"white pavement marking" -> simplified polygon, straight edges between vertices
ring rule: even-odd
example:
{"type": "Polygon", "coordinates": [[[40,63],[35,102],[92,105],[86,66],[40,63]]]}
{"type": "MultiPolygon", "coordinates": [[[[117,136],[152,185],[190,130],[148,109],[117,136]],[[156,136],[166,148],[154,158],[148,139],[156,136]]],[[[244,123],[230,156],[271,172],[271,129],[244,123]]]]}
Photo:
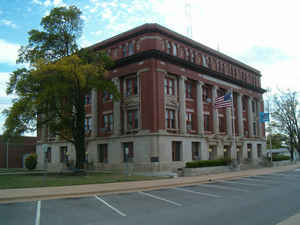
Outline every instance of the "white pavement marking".
{"type": "Polygon", "coordinates": [[[276,173],[277,174],[272,174],[269,176],[274,176],[277,177],[275,176],[280,177],[288,178],[297,179],[297,177],[295,177],[288,175],[276,173]]]}
{"type": "Polygon", "coordinates": [[[233,184],[247,185],[250,186],[263,186],[267,187],[269,185],[262,184],[258,184],[248,183],[244,183],[232,181],[227,181],[221,180],[218,182],[233,184]]]}
{"type": "Polygon", "coordinates": [[[298,171],[300,171],[300,169],[295,169],[296,173],[298,171]]]}
{"type": "Polygon", "coordinates": [[[172,189],[180,191],[188,192],[190,193],[202,195],[216,198],[220,198],[221,196],[216,195],[208,193],[201,192],[189,190],[190,189],[178,188],[172,188],[172,189]]]}
{"type": "Polygon", "coordinates": [[[37,202],[36,217],[35,221],[35,225],[40,225],[40,214],[41,204],[41,200],[40,200],[38,201],[37,202]]]}
{"type": "Polygon", "coordinates": [[[300,176],[296,174],[286,174],[278,173],[283,176],[292,177],[299,178],[300,176]]]}
{"type": "Polygon", "coordinates": [[[227,190],[239,191],[244,192],[249,192],[249,190],[242,189],[230,187],[221,186],[217,185],[209,184],[201,184],[197,186],[207,187],[216,188],[227,190]]]}
{"type": "Polygon", "coordinates": [[[96,200],[97,199],[107,206],[120,215],[125,217],[126,215],[126,214],[120,211],[114,207],[109,204],[105,201],[96,195],[95,196],[96,200]]]}
{"type": "Polygon", "coordinates": [[[182,204],[178,203],[175,202],[161,197],[157,196],[147,193],[140,191],[142,192],[137,192],[143,195],[145,195],[149,197],[151,197],[158,200],[164,201],[177,206],[182,206],[182,204]]]}
{"type": "Polygon", "coordinates": [[[245,178],[239,178],[239,179],[248,181],[263,182],[273,182],[275,181],[269,180],[258,179],[252,178],[247,178],[243,177],[245,178]]]}

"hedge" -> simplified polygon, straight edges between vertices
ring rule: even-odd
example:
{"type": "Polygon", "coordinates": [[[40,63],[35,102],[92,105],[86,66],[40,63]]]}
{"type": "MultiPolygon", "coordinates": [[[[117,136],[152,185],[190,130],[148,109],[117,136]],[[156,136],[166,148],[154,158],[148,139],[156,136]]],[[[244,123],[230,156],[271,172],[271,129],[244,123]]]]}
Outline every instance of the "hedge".
{"type": "Polygon", "coordinates": [[[272,161],[279,161],[290,160],[290,156],[282,155],[273,155],[272,157],[272,161]]]}
{"type": "Polygon", "coordinates": [[[231,160],[227,159],[220,159],[216,160],[204,160],[188,162],[186,164],[186,168],[194,168],[207,167],[224,166],[229,165],[231,162],[231,160]]]}

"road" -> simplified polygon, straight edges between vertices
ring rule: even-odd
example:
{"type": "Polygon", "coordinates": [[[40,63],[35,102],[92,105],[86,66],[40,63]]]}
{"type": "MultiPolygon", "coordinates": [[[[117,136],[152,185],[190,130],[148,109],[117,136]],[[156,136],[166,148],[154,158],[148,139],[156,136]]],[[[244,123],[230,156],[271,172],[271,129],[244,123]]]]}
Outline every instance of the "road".
{"type": "Polygon", "coordinates": [[[223,181],[221,180],[207,184],[201,184],[189,186],[148,191],[85,197],[27,202],[0,204],[0,225],[103,225],[165,225],[169,224],[178,225],[275,225],[300,212],[300,171],[293,170],[285,172],[223,181]]]}

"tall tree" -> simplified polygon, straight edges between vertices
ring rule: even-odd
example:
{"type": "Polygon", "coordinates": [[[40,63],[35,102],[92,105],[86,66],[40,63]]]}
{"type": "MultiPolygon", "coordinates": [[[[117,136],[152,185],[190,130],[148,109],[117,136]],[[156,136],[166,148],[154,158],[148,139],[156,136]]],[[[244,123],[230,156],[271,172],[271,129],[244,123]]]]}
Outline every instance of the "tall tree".
{"type": "Polygon", "coordinates": [[[294,155],[294,151],[295,147],[300,154],[300,142],[299,117],[299,103],[297,93],[289,90],[287,91],[280,91],[280,93],[274,96],[273,101],[273,109],[272,118],[274,118],[282,132],[284,132],[289,138],[288,142],[290,145],[291,158],[293,159],[294,155]]]}
{"type": "Polygon", "coordinates": [[[53,9],[49,15],[43,18],[41,24],[44,31],[33,30],[29,32],[29,44],[21,48],[18,62],[27,62],[31,64],[29,69],[24,68],[16,70],[11,74],[10,81],[7,88],[7,94],[15,94],[17,97],[13,103],[12,107],[4,112],[7,116],[5,123],[5,134],[11,136],[20,135],[27,131],[35,131],[43,126],[47,126],[53,136],[55,135],[74,144],[76,152],[76,168],[83,168],[85,157],[85,131],[84,122],[86,117],[84,103],[85,96],[89,95],[93,89],[98,89],[112,93],[116,100],[119,95],[117,89],[111,81],[106,78],[107,71],[112,65],[112,61],[102,52],[94,52],[86,49],[78,50],[77,40],[81,32],[82,23],[80,19],[81,11],[72,5],[68,8],[62,7],[53,9]]]}

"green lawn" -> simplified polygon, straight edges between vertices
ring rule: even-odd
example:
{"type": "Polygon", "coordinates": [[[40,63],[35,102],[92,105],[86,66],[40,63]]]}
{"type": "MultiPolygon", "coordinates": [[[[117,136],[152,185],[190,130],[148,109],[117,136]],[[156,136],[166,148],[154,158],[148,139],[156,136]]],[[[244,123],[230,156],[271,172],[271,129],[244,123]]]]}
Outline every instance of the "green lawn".
{"type": "Polygon", "coordinates": [[[127,176],[122,174],[100,173],[94,173],[83,176],[62,175],[58,174],[49,174],[46,176],[40,174],[32,175],[0,175],[0,189],[19,188],[43,187],[54,186],[67,186],[72,185],[93,184],[110,183],[115,182],[136,181],[145,180],[162,179],[161,177],[139,176],[134,175],[132,176],[127,176]]]}

